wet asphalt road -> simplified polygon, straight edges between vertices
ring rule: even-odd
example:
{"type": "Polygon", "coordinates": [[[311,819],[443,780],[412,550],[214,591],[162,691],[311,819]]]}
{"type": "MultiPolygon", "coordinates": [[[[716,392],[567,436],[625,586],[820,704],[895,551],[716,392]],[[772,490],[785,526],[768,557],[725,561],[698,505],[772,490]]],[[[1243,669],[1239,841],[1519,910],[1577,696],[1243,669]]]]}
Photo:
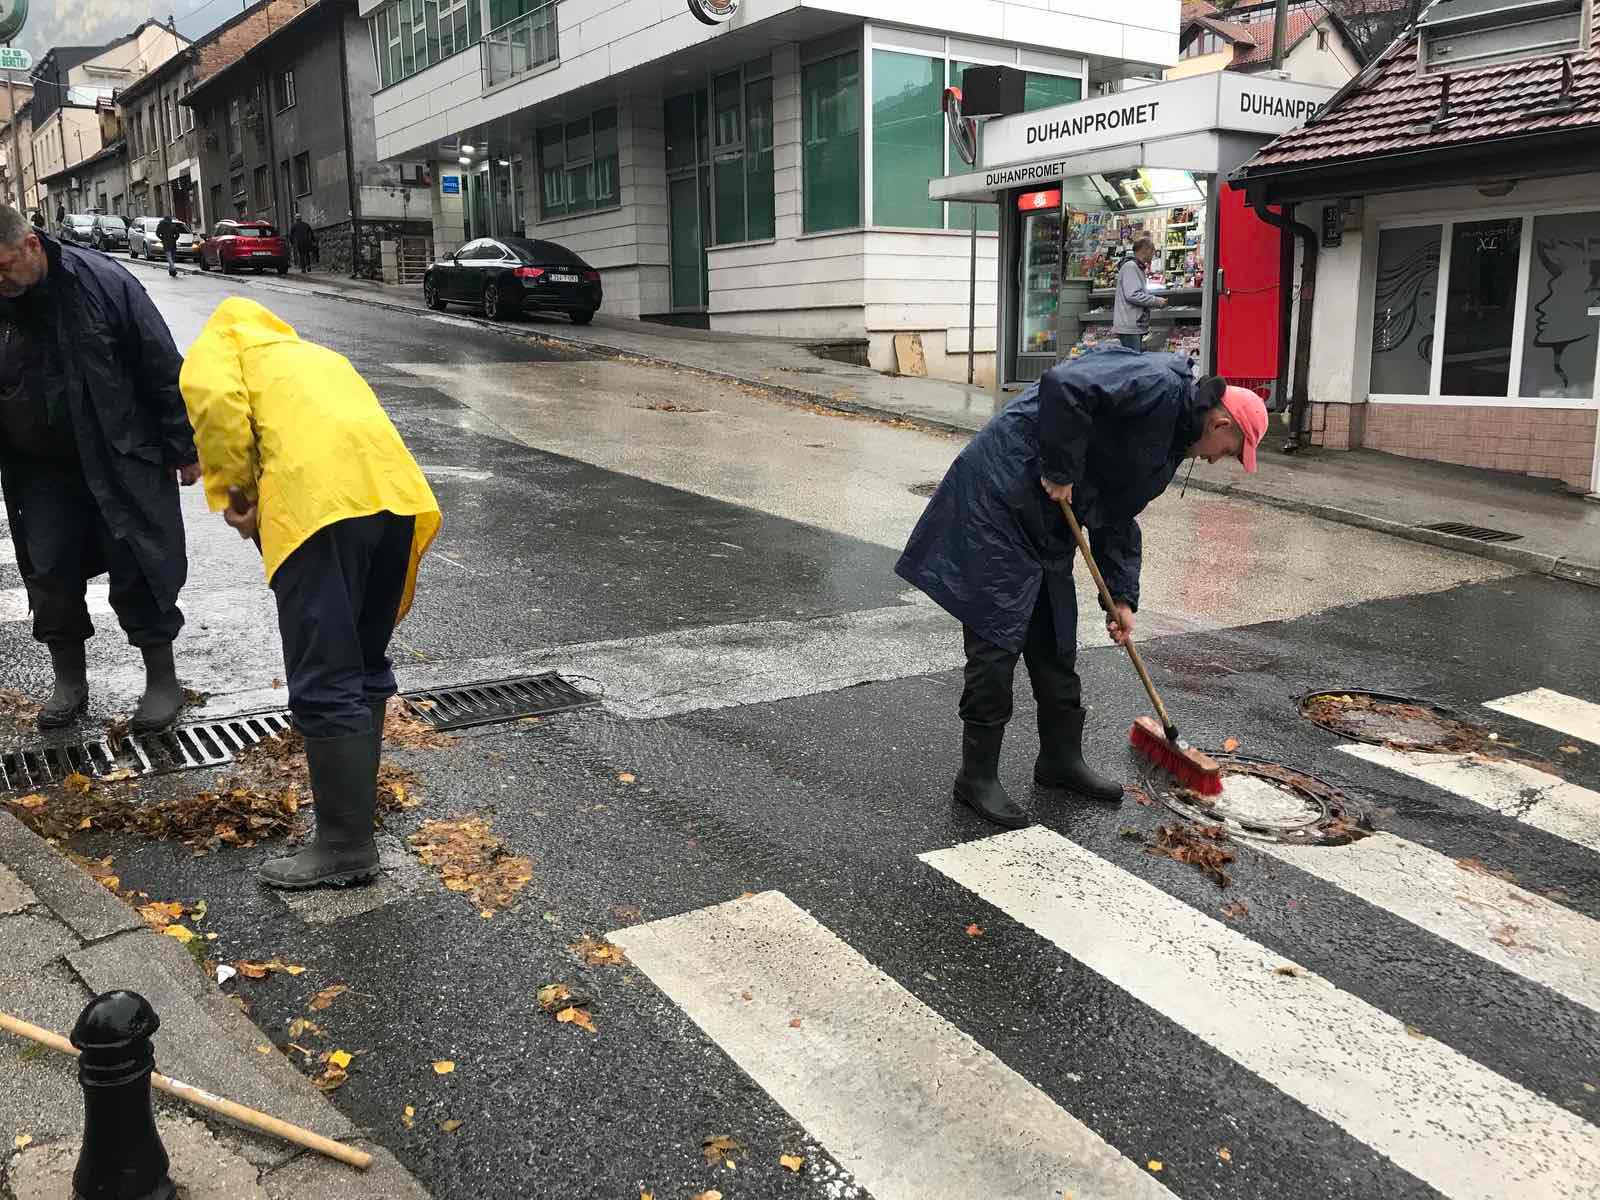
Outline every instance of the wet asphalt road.
{"type": "MultiPolygon", "coordinates": [[[[1121,892],[1071,910],[1071,925],[1114,940],[1135,897],[1151,896],[1175,924],[1138,928],[1150,951],[1090,966],[1034,923],[1007,913],[1000,885],[975,892],[918,856],[979,843],[994,833],[948,799],[956,753],[954,629],[893,577],[894,523],[867,514],[904,511],[906,478],[935,477],[957,442],[805,413],[827,463],[751,445],[746,458],[686,480],[676,431],[616,444],[654,397],[696,396],[728,425],[766,420],[785,437],[795,410],[674,373],[590,363],[528,340],[337,301],[253,293],[368,373],[441,498],[446,527],[395,653],[404,673],[467,682],[534,654],[605,684],[608,707],[469,732],[451,749],[393,754],[418,775],[421,806],[389,820],[392,869],[377,893],[286,903],[247,878],[273,846],[194,857],[181,846],[92,835],[79,848],[113,856],[124,884],[164,899],[207,900],[220,958],[300,962],[305,974],[231,983],[276,1047],[318,990],[340,982],[353,989],[316,1017],[327,1046],[363,1051],[334,1101],[441,1197],[754,1197],[1147,1195],[1066,1175],[986,1191],[944,1158],[964,1102],[918,1087],[954,1060],[898,1039],[913,1008],[972,1039],[953,1059],[991,1063],[1008,1088],[1034,1089],[1165,1190],[1187,1197],[1592,1196],[1600,1104],[1596,961],[1551,976],[1550,964],[1595,943],[1546,944],[1600,919],[1596,845],[1541,821],[1541,793],[1507,813],[1342,751],[1340,738],[1299,718],[1296,698],[1311,689],[1360,687],[1426,697],[1469,716],[1570,781],[1563,804],[1600,804],[1600,744],[1484,709],[1483,702],[1538,688],[1600,704],[1595,591],[1215,498],[1156,507],[1146,525],[1150,663],[1192,740],[1285,762],[1339,786],[1388,838],[1501,873],[1534,908],[1512,928],[1491,912],[1472,931],[1478,872],[1423,897],[1425,914],[1366,898],[1239,842],[1229,889],[1142,847],[1156,825],[1176,819],[1158,804],[1091,808],[1031,787],[1035,737],[1023,673],[1003,774],[1048,831],[1095,855],[1121,892]],[[770,891],[781,892],[878,974],[873,988],[855,990],[846,957],[797,950],[790,984],[835,980],[838,1008],[734,1036],[661,966],[587,967],[568,948],[581,937],[645,926],[770,891]],[[1239,979],[1146,970],[1192,913],[1221,922],[1267,960],[1295,962],[1330,986],[1282,1001],[1283,1027],[1241,1031],[1226,1019],[1239,979]],[[426,819],[482,814],[534,875],[517,905],[487,921],[399,846],[426,819]],[[1461,1092],[1442,1101],[1388,1058],[1375,1079],[1363,1046],[1388,1021],[1400,1053],[1457,1065],[1461,1092]],[[1249,568],[1156,558],[1199,528],[1239,545],[1284,544],[1249,568]],[[894,622],[887,650],[797,653],[806,629],[870,630],[894,622]],[[533,994],[557,980],[590,998],[596,1034],[555,1024],[533,994]],[[864,489],[848,511],[806,506],[816,472],[853,469],[864,489]],[[1328,1011],[1347,1023],[1292,1071],[1294,1022],[1328,1011]],[[928,1141],[884,1151],[872,1134],[891,1107],[928,1141]],[[1498,1148],[1501,1173],[1461,1171],[1463,1130],[1498,1148]],[[701,1140],[724,1133],[746,1147],[734,1170],[702,1157],[701,1140]],[[1218,987],[1214,1021],[1175,1017],[1184,994],[1218,987]],[[1366,1114],[1412,1114],[1428,1133],[1386,1135],[1366,1114]],[[883,1046],[883,1059],[843,1056],[846,1026],[883,1046]],[[1485,930],[1516,946],[1494,962],[1476,944],[1485,930]],[[1479,1076],[1507,1088],[1497,1109],[1471,1090],[1479,1076]],[[487,398],[498,373],[518,386],[487,398]]],[[[277,670],[269,599],[249,555],[190,495],[191,611],[183,673],[216,694],[208,713],[249,709],[277,670]]],[[[1124,657],[1088,629],[1081,657],[1095,762],[1145,780],[1124,732],[1146,705],[1124,657]]],[[[686,975],[722,986],[733,1012],[792,929],[751,920],[742,940],[674,942],[686,975]]],[[[219,281],[142,276],[185,344],[223,290],[219,281]]],[[[109,617],[93,647],[109,715],[138,684],[109,617]]],[[[9,686],[37,687],[45,675],[23,623],[0,623],[0,667],[9,686]]],[[[964,1123],[1005,1129],[1005,1116],[972,1102],[964,1123]]],[[[205,783],[190,774],[145,784],[149,796],[205,783]]]]}

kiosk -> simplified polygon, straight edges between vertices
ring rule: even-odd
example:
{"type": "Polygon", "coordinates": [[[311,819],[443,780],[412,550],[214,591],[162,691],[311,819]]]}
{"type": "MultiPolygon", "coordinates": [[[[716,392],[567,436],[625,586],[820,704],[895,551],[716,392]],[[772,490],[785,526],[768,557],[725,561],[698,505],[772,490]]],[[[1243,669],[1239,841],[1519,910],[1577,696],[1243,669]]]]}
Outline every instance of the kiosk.
{"type": "Polygon", "coordinates": [[[1224,186],[1225,177],[1271,138],[1305,122],[1331,95],[1334,89],[1221,71],[1128,90],[1121,93],[991,120],[982,127],[978,172],[930,181],[930,199],[996,203],[1001,207],[996,387],[1024,386],[1055,364],[1111,337],[1112,291],[1118,267],[1142,234],[1157,245],[1148,280],[1170,303],[1153,313],[1147,348],[1190,351],[1210,371],[1258,389],[1271,404],[1280,346],[1280,295],[1285,235],[1245,206],[1243,193],[1224,186]]]}

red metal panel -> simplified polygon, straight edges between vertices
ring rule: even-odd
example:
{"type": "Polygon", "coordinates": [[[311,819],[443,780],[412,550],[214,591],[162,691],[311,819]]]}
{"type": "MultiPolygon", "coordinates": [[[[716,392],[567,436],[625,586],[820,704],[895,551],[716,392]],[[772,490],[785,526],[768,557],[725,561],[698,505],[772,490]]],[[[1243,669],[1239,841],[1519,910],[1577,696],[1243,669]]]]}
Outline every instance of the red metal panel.
{"type": "Polygon", "coordinates": [[[1271,386],[1278,369],[1281,252],[1280,231],[1260,219],[1246,204],[1244,191],[1223,185],[1217,189],[1218,217],[1218,244],[1214,252],[1214,263],[1221,268],[1223,285],[1216,302],[1218,373],[1245,387],[1271,386]]]}

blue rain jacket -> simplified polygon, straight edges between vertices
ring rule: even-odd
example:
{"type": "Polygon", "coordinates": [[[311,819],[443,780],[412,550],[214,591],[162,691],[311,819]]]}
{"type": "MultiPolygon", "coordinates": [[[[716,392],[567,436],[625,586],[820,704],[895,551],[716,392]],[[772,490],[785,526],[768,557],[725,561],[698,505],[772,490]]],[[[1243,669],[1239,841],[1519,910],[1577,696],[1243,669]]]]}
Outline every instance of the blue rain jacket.
{"type": "Polygon", "coordinates": [[[1059,506],[1042,491],[1041,478],[1074,485],[1073,510],[1089,536],[1097,562],[1114,597],[1138,609],[1142,545],[1137,515],[1170,484],[1187,450],[1199,436],[1206,404],[1197,397],[1188,357],[1180,354],[1143,354],[1115,345],[1058,365],[991,419],[954,461],[912,533],[895,571],[988,642],[1020,653],[1046,572],[1058,639],[1064,652],[1075,647],[1076,605],[1071,576],[1076,546],[1059,506]]]}

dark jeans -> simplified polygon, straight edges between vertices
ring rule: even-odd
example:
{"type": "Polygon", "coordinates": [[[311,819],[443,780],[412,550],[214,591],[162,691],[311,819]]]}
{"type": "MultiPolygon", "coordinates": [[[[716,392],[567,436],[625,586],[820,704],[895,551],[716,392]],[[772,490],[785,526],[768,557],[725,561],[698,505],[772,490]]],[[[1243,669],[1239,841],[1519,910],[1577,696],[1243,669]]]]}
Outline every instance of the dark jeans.
{"type": "Polygon", "coordinates": [[[309,245],[296,248],[295,252],[298,266],[302,272],[310,272],[312,257],[309,245]]]}
{"type": "MultiPolygon", "coordinates": [[[[959,709],[962,722],[982,726],[1004,726],[1012,716],[1014,671],[1019,657],[1025,658],[1035,698],[1040,708],[1076,708],[1081,706],[1081,683],[1075,669],[1076,628],[1068,632],[1067,643],[1070,648],[1064,651],[1057,644],[1055,621],[1047,579],[1041,586],[1021,655],[987,642],[968,626],[964,630],[966,656],[965,681],[959,709]]],[[[1065,578],[1059,586],[1069,589],[1071,611],[1076,612],[1076,595],[1070,592],[1070,578],[1065,578]]]]}
{"type": "Polygon", "coordinates": [[[175,276],[176,274],[176,250],[175,245],[164,244],[163,246],[169,274],[175,276]]]}
{"type": "Polygon", "coordinates": [[[1125,333],[1116,335],[1123,346],[1136,351],[1142,351],[1144,347],[1145,335],[1138,333],[1130,334],[1125,333]]]}
{"type": "Polygon", "coordinates": [[[396,623],[409,565],[415,518],[383,513],[338,521],[314,533],[279,566],[271,583],[276,599],[286,667],[290,709],[301,732],[309,738],[328,738],[368,732],[371,728],[370,702],[393,696],[397,689],[387,651],[396,623]]]}
{"type": "Polygon", "coordinates": [[[33,614],[33,637],[40,642],[83,642],[95,634],[85,599],[89,572],[97,566],[109,572],[109,602],[132,646],[143,647],[172,643],[183,626],[183,615],[176,605],[165,607],[155,597],[129,545],[112,535],[77,463],[21,458],[13,460],[10,478],[16,493],[12,498],[19,510],[20,529],[13,531],[30,563],[25,581],[33,614]]]}

